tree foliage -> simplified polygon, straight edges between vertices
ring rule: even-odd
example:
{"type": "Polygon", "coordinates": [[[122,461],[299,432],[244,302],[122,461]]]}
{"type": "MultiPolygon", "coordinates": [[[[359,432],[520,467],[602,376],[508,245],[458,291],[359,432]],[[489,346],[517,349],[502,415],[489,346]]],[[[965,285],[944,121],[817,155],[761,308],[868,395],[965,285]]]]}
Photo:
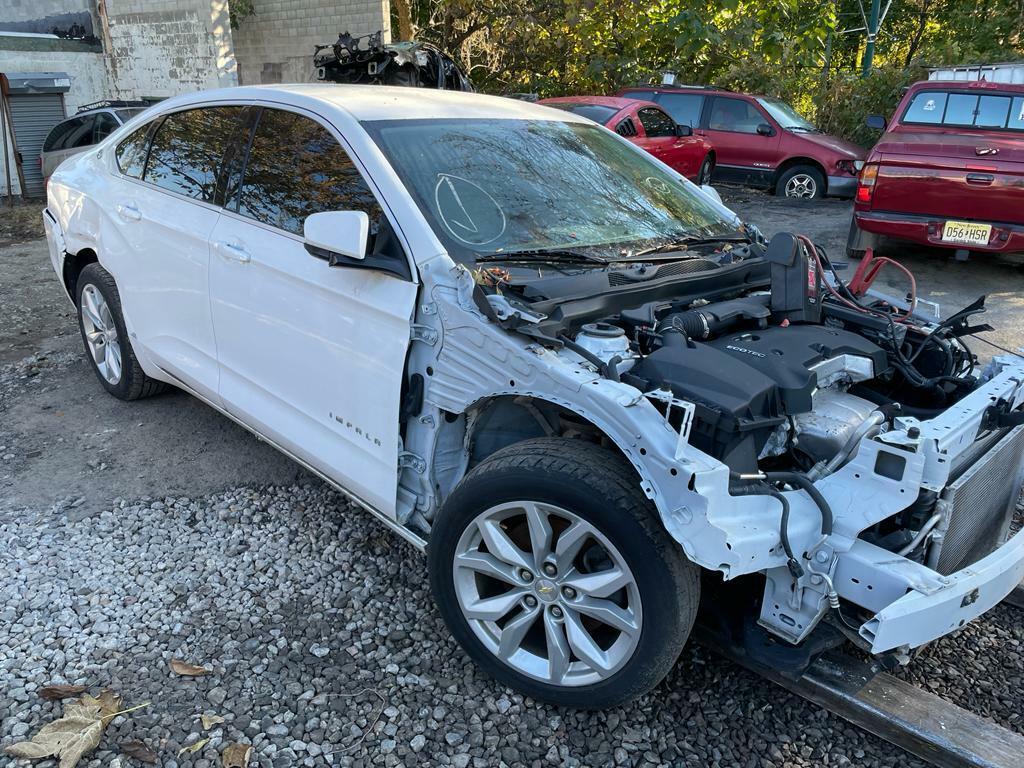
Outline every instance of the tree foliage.
{"type": "MultiPolygon", "coordinates": [[[[1003,61],[1024,58],[1024,0],[892,0],[876,45],[876,73],[863,81],[858,73],[865,40],[863,15],[857,0],[520,0],[394,0],[395,16],[407,8],[410,27],[417,38],[430,41],[455,55],[480,90],[499,93],[530,92],[545,96],[578,93],[610,93],[620,87],[659,79],[663,71],[674,71],[681,82],[718,85],[782,96],[824,126],[865,142],[871,139],[860,131],[864,110],[890,112],[902,87],[923,75],[923,65],[1003,61]]],[[[865,13],[871,0],[863,0],[865,13]]]]}

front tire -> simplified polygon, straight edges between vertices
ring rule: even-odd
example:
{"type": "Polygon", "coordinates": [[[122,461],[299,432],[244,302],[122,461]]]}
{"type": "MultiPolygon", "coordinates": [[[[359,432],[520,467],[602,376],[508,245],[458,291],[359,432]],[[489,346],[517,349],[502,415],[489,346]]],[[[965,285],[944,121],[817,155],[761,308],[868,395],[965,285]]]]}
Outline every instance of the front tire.
{"type": "Polygon", "coordinates": [[[700,186],[710,185],[711,183],[714,169],[714,157],[709,153],[704,159],[698,172],[696,183],[700,186]]]}
{"type": "Polygon", "coordinates": [[[790,168],[781,174],[777,181],[775,191],[777,196],[782,196],[793,199],[821,199],[825,193],[825,180],[821,172],[815,167],[807,165],[798,165],[790,168]]]}
{"type": "Polygon", "coordinates": [[[79,326],[87,357],[100,382],[108,392],[119,399],[129,401],[156,394],[164,390],[166,385],[147,376],[142,369],[132,349],[122,313],[119,295],[114,278],[98,263],[90,263],[83,269],[77,280],[77,299],[79,326]]]}
{"type": "Polygon", "coordinates": [[[667,534],[640,488],[640,479],[624,459],[608,450],[579,440],[544,438],[520,442],[494,453],[469,473],[448,498],[432,526],[428,552],[431,587],[441,613],[452,634],[477,664],[498,680],[540,701],[581,708],[606,708],[626,702],[654,688],[672,668],[689,635],[699,602],[699,569],[685,558],[679,545],[667,534]]]}

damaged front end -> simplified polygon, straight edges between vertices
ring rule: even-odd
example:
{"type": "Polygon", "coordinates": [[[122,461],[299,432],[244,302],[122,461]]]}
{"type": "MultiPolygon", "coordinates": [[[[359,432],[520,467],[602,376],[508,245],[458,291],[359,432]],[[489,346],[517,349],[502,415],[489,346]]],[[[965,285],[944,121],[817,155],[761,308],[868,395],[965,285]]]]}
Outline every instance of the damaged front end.
{"type": "Polygon", "coordinates": [[[356,84],[391,85],[462,91],[474,91],[472,85],[452,58],[435,46],[428,43],[409,41],[384,43],[382,31],[356,37],[344,32],[334,44],[315,46],[314,63],[317,79],[335,83],[356,84]]]}

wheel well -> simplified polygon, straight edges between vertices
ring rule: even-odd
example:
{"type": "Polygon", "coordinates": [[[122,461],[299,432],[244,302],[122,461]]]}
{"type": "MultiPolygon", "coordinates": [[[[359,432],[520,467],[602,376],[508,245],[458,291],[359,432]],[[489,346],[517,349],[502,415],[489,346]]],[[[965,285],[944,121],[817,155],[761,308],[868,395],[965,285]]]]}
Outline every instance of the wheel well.
{"type": "Polygon", "coordinates": [[[806,165],[813,167],[821,173],[827,193],[828,177],[827,171],[821,163],[809,157],[794,157],[786,160],[777,168],[772,184],[773,188],[784,173],[795,166],[806,165]]]}
{"type": "Polygon", "coordinates": [[[489,399],[475,406],[469,413],[468,433],[469,469],[492,454],[511,444],[538,437],[560,437],[568,439],[582,439],[622,454],[617,445],[596,425],[568,408],[541,399],[525,396],[502,396],[489,399]]]}
{"type": "Polygon", "coordinates": [[[77,282],[82,271],[88,264],[98,262],[98,256],[93,250],[86,248],[75,254],[69,254],[65,257],[63,267],[63,281],[66,289],[72,301],[77,305],[77,282]]]}

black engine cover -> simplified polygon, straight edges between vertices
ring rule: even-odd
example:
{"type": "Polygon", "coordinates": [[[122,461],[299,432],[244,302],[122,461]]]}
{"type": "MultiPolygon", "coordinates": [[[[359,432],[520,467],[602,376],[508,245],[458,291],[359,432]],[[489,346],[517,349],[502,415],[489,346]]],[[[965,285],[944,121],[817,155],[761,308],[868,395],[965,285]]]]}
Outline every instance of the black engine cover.
{"type": "Polygon", "coordinates": [[[697,405],[690,441],[698,448],[715,456],[739,471],[756,470],[757,457],[775,426],[788,416],[810,411],[818,377],[809,367],[843,353],[872,359],[876,375],[888,367],[887,357],[882,349],[857,334],[824,326],[807,324],[730,333],[707,342],[694,342],[677,333],[665,333],[665,345],[645,358],[630,372],[650,381],[653,386],[666,385],[679,397],[697,405]]]}

